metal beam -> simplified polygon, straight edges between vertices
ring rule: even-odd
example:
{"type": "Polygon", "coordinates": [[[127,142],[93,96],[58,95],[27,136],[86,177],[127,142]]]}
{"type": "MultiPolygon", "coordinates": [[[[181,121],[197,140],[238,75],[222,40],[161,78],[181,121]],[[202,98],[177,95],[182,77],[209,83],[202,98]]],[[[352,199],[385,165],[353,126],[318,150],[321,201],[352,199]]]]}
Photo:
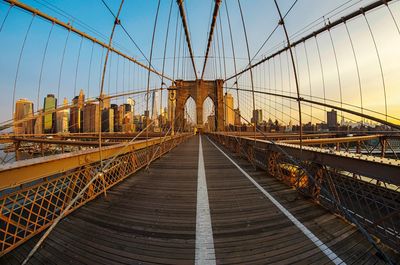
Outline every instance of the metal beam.
{"type": "MultiPolygon", "coordinates": [[[[0,190],[7,188],[11,188],[46,177],[62,173],[72,169],[100,161],[100,155],[98,147],[93,149],[80,151],[69,153],[54,155],[46,157],[35,158],[27,160],[23,160],[3,165],[0,165],[0,190]]],[[[111,158],[117,154],[124,154],[149,147],[163,142],[163,138],[158,137],[153,139],[136,141],[132,143],[122,143],[109,146],[102,148],[102,158],[105,159],[111,158]]],[[[164,142],[169,140],[183,137],[187,137],[191,133],[184,133],[173,136],[168,136],[164,142]]]]}
{"type": "Polygon", "coordinates": [[[201,79],[203,79],[205,72],[207,62],[210,49],[213,38],[213,34],[216,23],[217,18],[221,1],[222,0],[216,0],[215,3],[214,7],[213,16],[211,24],[208,38],[208,42],[206,50],[205,56],[202,73],[201,75],[201,79]]]}
{"type": "MultiPolygon", "coordinates": [[[[325,138],[309,139],[305,139],[302,141],[304,146],[305,145],[316,145],[327,144],[348,143],[362,141],[366,141],[371,140],[378,139],[384,135],[366,135],[364,136],[359,136],[343,137],[325,138]]],[[[294,144],[298,144],[301,142],[297,139],[293,140],[285,140],[277,141],[280,143],[294,144]]]]}
{"type": "Polygon", "coordinates": [[[225,82],[236,77],[237,77],[253,68],[286,51],[291,47],[295,46],[326,31],[353,18],[363,14],[380,6],[385,5],[393,0],[378,0],[343,17],[333,22],[330,22],[323,27],[296,41],[291,43],[290,46],[287,46],[268,56],[256,63],[233,75],[225,80],[225,82]]]}
{"type": "Polygon", "coordinates": [[[226,137],[230,137],[234,143],[248,145],[266,152],[271,151],[282,153],[282,150],[291,156],[298,160],[305,161],[310,161],[317,164],[324,165],[345,171],[358,174],[362,176],[366,176],[377,180],[396,185],[400,185],[400,161],[395,159],[381,158],[368,155],[356,154],[340,151],[334,151],[315,147],[303,146],[301,150],[299,145],[280,143],[273,143],[267,140],[261,140],[248,137],[231,136],[225,135],[222,133],[211,133],[211,135],[226,137]],[[256,145],[253,144],[256,140],[256,145]]]}
{"type": "Polygon", "coordinates": [[[177,2],[179,9],[181,18],[185,33],[186,39],[186,40],[191,58],[192,66],[193,66],[193,70],[195,74],[195,78],[198,79],[196,68],[194,60],[194,56],[192,48],[190,39],[190,35],[187,22],[186,16],[183,4],[183,0],[177,0],[177,2]]]}
{"type": "Polygon", "coordinates": [[[160,73],[151,67],[144,64],[114,48],[99,40],[73,27],[68,23],[63,22],[36,9],[17,0],[3,0],[14,6],[16,6],[22,9],[40,17],[53,23],[58,25],[83,37],[109,50],[142,67],[172,82],[174,81],[173,79],[160,73]]]}

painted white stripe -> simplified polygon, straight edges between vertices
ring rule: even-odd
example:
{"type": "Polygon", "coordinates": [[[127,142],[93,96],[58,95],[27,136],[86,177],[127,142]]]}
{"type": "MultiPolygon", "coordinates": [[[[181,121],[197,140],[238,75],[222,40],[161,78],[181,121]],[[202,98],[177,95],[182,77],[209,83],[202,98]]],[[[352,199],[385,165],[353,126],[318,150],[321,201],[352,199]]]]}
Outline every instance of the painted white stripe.
{"type": "Polygon", "coordinates": [[[216,265],[215,251],[214,246],[210,212],[206,179],[203,155],[202,144],[202,138],[203,137],[199,136],[199,147],[198,170],[197,195],[196,225],[196,239],[195,260],[195,264],[204,265],[216,265]]]}
{"type": "Polygon", "coordinates": [[[282,205],[269,193],[261,186],[246,172],[234,161],[224,152],[212,141],[208,139],[215,147],[231,161],[231,163],[235,165],[254,185],[274,204],[293,224],[300,229],[302,233],[308,237],[334,264],[347,264],[342,260],[327,246],[318,238],[306,227],[296,218],[282,205]]]}

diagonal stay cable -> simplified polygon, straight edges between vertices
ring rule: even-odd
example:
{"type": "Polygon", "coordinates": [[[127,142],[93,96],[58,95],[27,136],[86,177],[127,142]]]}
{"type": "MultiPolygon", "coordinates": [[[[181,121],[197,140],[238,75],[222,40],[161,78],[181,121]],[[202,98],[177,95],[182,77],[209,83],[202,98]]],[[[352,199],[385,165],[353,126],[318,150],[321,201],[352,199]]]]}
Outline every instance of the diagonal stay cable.
{"type": "MultiPolygon", "coordinates": [[[[133,38],[132,36],[127,30],[121,22],[120,20],[119,23],[119,24],[121,28],[125,33],[134,45],[138,50],[143,57],[149,64],[149,68],[151,68],[157,71],[158,73],[158,70],[152,65],[150,61],[136,42],[133,38]]],[[[114,13],[104,0],[101,0],[102,2],[109,11],[111,15],[115,18],[116,18],[116,15],[114,13]]],[[[161,79],[161,76],[158,75],[160,79],[161,79]]]]}

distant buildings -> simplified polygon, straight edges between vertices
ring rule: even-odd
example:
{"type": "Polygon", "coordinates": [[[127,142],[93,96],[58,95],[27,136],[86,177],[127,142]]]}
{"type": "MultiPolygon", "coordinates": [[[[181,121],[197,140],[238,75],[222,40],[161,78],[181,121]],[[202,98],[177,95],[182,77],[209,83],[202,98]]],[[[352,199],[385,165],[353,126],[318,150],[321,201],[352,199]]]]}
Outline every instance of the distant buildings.
{"type": "MultiPolygon", "coordinates": [[[[57,133],[62,133],[69,132],[69,120],[70,112],[68,108],[56,112],[57,133]]],[[[63,107],[67,107],[68,105],[68,101],[65,97],[63,103],[63,107]]]]}
{"type": "Polygon", "coordinates": [[[57,100],[54,95],[55,94],[49,94],[45,97],[44,102],[44,117],[43,119],[44,133],[55,133],[56,131],[56,112],[55,112],[57,105],[57,100]]]}
{"type": "Polygon", "coordinates": [[[100,128],[100,123],[99,118],[100,112],[98,103],[87,103],[83,108],[83,132],[87,133],[88,132],[99,132],[100,128]]]}
{"type": "Polygon", "coordinates": [[[28,100],[29,99],[19,99],[16,103],[14,117],[14,133],[17,134],[33,134],[34,132],[33,106],[33,102],[28,100]],[[25,121],[21,122],[19,121],[26,119],[25,121]],[[31,118],[33,119],[28,119],[31,118]]]}
{"type": "Polygon", "coordinates": [[[239,126],[243,125],[241,123],[241,116],[240,109],[238,108],[234,110],[235,117],[234,120],[234,124],[235,126],[239,126]]]}
{"type": "Polygon", "coordinates": [[[234,102],[234,100],[231,94],[227,93],[226,93],[224,97],[225,117],[225,124],[229,126],[230,125],[234,125],[235,121],[234,102]]]}
{"type": "Polygon", "coordinates": [[[256,125],[258,125],[262,124],[263,120],[262,109],[257,109],[253,110],[253,117],[251,118],[251,122],[256,125]]]}
{"type": "Polygon", "coordinates": [[[331,130],[337,130],[338,125],[337,120],[337,111],[332,109],[332,110],[327,112],[327,121],[328,129],[331,130]]]}

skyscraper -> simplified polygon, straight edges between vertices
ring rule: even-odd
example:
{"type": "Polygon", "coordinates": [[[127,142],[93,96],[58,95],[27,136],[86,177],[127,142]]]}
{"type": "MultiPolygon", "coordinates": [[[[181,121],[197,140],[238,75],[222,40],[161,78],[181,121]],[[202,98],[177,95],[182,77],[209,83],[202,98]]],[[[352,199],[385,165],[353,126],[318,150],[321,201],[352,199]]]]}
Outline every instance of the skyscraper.
{"type": "Polygon", "coordinates": [[[38,134],[43,134],[43,111],[42,109],[38,111],[38,115],[36,119],[35,118],[34,130],[34,134],[40,135],[38,134]]]}
{"type": "Polygon", "coordinates": [[[102,127],[101,125],[102,132],[114,132],[114,110],[113,108],[109,108],[107,109],[103,109],[102,112],[102,127]]]}
{"type": "Polygon", "coordinates": [[[251,120],[251,122],[257,125],[260,125],[262,123],[263,119],[262,113],[262,109],[256,109],[254,110],[253,111],[253,116],[251,120]]]}
{"type": "Polygon", "coordinates": [[[336,130],[337,128],[337,111],[333,109],[332,110],[327,112],[327,123],[329,130],[336,130]]]}
{"type": "Polygon", "coordinates": [[[17,134],[33,134],[34,132],[33,106],[33,102],[26,99],[19,99],[16,103],[14,117],[14,133],[17,134]],[[20,121],[24,119],[26,119],[25,121],[21,122],[20,121]]]}
{"type": "Polygon", "coordinates": [[[234,105],[234,100],[231,94],[227,93],[226,93],[224,97],[224,101],[225,105],[224,104],[225,110],[225,124],[228,125],[233,125],[235,120],[234,105]]]}
{"type": "Polygon", "coordinates": [[[113,118],[114,132],[120,132],[121,130],[122,121],[120,119],[120,112],[117,104],[111,104],[111,109],[113,109],[113,118]]]}
{"type": "Polygon", "coordinates": [[[87,103],[83,108],[83,132],[99,132],[100,127],[99,118],[100,112],[99,108],[99,104],[95,103],[87,103]]]}
{"type": "Polygon", "coordinates": [[[81,89],[78,97],[77,100],[78,107],[82,109],[84,107],[85,99],[84,91],[81,89]]]}
{"type": "Polygon", "coordinates": [[[85,96],[83,91],[81,88],[79,95],[80,96],[75,96],[72,101],[73,105],[70,109],[69,127],[69,131],[72,133],[76,133],[83,132],[83,109],[85,101],[85,96]]]}
{"type": "MultiPolygon", "coordinates": [[[[57,131],[58,133],[67,132],[69,131],[69,113],[70,113],[69,109],[62,109],[64,110],[57,111],[57,131]]],[[[64,97],[63,105],[65,108],[68,104],[68,100],[65,98],[64,97]]]]}
{"type": "Polygon", "coordinates": [[[235,115],[235,119],[234,124],[236,126],[241,126],[241,116],[239,108],[238,108],[234,110],[235,115]]]}
{"type": "Polygon", "coordinates": [[[55,133],[56,131],[56,114],[55,110],[57,106],[57,100],[54,95],[55,94],[48,94],[44,99],[44,113],[45,113],[43,120],[43,129],[44,133],[55,133]],[[46,114],[46,112],[51,112],[49,113],[46,114]]]}

